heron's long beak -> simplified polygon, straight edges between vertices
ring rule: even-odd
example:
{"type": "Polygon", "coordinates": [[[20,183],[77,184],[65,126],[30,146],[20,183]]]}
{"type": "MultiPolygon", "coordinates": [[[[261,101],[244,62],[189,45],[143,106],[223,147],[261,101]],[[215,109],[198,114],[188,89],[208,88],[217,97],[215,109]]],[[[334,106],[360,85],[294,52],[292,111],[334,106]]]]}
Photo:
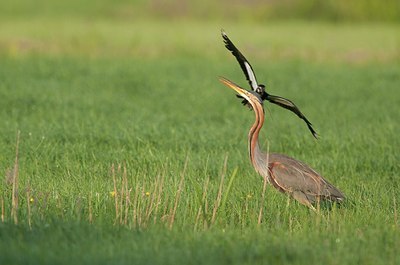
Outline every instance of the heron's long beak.
{"type": "Polygon", "coordinates": [[[247,91],[234,83],[227,79],[223,77],[219,77],[219,81],[229,87],[234,90],[241,96],[247,99],[246,93],[247,91]]]}

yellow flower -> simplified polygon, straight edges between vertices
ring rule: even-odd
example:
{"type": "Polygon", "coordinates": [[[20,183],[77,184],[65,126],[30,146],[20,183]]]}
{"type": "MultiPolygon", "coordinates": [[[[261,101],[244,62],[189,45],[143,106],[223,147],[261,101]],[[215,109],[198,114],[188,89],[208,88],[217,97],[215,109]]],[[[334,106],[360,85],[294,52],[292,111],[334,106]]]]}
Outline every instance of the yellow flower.
{"type": "Polygon", "coordinates": [[[147,191],[145,194],[146,196],[150,196],[150,192],[147,191]]]}
{"type": "Polygon", "coordinates": [[[111,197],[115,197],[116,193],[115,191],[111,191],[110,194],[111,197]]]}
{"type": "Polygon", "coordinates": [[[34,198],[32,196],[29,200],[30,203],[33,203],[34,202],[34,198]]]}

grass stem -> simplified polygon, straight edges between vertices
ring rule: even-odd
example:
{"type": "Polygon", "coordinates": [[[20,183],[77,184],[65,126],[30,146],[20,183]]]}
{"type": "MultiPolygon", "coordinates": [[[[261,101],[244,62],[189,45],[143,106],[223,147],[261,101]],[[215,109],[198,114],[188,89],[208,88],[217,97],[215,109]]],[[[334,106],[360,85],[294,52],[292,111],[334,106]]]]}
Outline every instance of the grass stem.
{"type": "Polygon", "coordinates": [[[186,172],[188,161],[188,157],[187,155],[186,160],[184,166],[184,168],[182,172],[178,188],[175,199],[175,201],[172,213],[170,219],[170,221],[169,228],[172,229],[175,219],[175,217],[182,190],[183,190],[184,179],[186,172]]]}
{"type": "Polygon", "coordinates": [[[18,224],[18,183],[19,163],[19,148],[20,132],[19,129],[17,133],[16,144],[15,159],[13,172],[12,185],[12,201],[11,216],[13,219],[15,224],[18,224]]]}
{"type": "Polygon", "coordinates": [[[213,225],[216,219],[217,212],[219,207],[221,203],[223,188],[224,180],[227,168],[227,165],[228,155],[226,155],[224,161],[223,169],[221,175],[220,183],[216,199],[215,200],[212,217],[211,221],[211,225],[213,225]]]}

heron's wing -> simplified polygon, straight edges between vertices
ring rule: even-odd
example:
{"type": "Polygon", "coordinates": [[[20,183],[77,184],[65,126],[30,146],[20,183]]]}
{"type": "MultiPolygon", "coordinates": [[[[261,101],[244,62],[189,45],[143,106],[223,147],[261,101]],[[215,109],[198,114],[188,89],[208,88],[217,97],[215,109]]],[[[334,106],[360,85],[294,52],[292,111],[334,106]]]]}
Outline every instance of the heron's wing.
{"type": "Polygon", "coordinates": [[[225,45],[225,46],[235,57],[236,58],[250,85],[253,90],[256,91],[258,85],[255,74],[250,64],[243,54],[239,51],[228,37],[226,33],[222,30],[221,32],[225,45]]]}
{"type": "Polygon", "coordinates": [[[294,113],[300,118],[304,120],[308,127],[308,128],[314,137],[317,138],[317,134],[315,130],[313,129],[312,125],[309,121],[298,108],[293,102],[285,98],[277,96],[272,95],[268,95],[267,98],[268,101],[272,103],[280,106],[293,112],[294,113]]]}
{"type": "Polygon", "coordinates": [[[306,164],[302,162],[287,156],[279,154],[271,154],[271,163],[269,163],[270,177],[277,188],[285,192],[290,192],[299,191],[304,193],[308,199],[312,202],[316,199],[316,196],[321,196],[338,202],[342,201],[345,197],[340,190],[339,190],[331,184],[318,173],[306,164]]]}

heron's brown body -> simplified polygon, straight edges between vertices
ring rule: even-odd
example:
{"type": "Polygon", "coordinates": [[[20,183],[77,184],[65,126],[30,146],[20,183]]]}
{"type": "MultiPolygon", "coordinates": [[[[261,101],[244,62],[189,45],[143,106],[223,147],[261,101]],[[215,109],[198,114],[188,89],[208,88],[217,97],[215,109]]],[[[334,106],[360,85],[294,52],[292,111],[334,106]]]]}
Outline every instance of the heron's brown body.
{"type": "Polygon", "coordinates": [[[259,134],[264,122],[264,111],[261,98],[256,94],[246,90],[238,86],[225,78],[221,78],[220,81],[237,92],[251,104],[255,114],[255,121],[250,130],[248,135],[249,147],[249,153],[251,161],[256,171],[278,190],[281,192],[289,194],[295,199],[301,203],[312,208],[312,204],[321,200],[328,200],[336,202],[341,202],[345,197],[341,192],[326,180],[318,173],[313,169],[304,163],[288,156],[281,154],[267,153],[263,153],[260,148],[258,138],[259,134]]]}

